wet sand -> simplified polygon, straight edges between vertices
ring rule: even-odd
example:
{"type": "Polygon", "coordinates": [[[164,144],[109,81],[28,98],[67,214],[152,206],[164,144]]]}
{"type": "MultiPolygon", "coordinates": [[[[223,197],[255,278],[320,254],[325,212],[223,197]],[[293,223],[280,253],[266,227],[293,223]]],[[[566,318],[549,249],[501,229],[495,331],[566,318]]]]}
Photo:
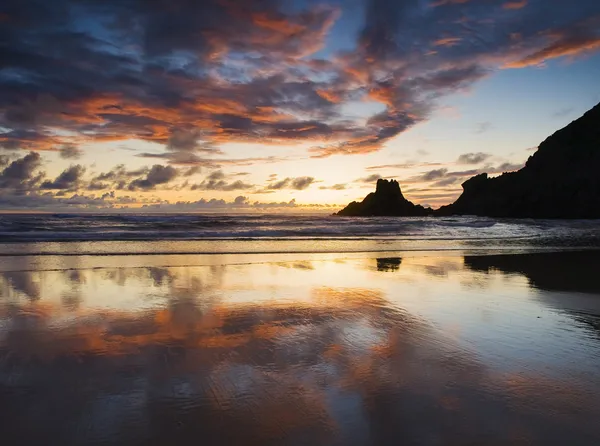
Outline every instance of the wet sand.
{"type": "Polygon", "coordinates": [[[122,445],[221,444],[260,445],[596,445],[600,443],[600,251],[477,256],[454,253],[233,255],[107,256],[0,256],[0,438],[2,445],[122,445]]]}

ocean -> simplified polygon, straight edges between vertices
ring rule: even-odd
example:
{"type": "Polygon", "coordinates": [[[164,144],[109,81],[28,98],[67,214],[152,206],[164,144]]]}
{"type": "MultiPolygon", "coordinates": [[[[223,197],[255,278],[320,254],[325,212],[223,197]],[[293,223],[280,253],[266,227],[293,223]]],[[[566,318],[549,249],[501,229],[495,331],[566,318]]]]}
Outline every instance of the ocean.
{"type": "Polygon", "coordinates": [[[81,214],[46,214],[28,215],[0,214],[0,255],[20,255],[24,245],[28,254],[132,254],[287,253],[302,252],[370,252],[464,250],[555,249],[600,247],[600,222],[595,220],[504,220],[476,217],[454,217],[450,218],[422,217],[399,218],[393,217],[347,218],[334,216],[288,215],[257,215],[139,214],[105,215],[81,214]]]}

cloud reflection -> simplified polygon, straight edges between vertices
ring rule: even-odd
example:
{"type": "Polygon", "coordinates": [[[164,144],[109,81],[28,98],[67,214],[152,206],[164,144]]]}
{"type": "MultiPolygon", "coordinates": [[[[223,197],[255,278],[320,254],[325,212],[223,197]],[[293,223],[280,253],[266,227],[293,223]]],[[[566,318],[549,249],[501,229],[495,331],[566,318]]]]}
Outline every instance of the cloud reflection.
{"type": "MultiPolygon", "coordinates": [[[[0,390],[4,437],[11,444],[36,444],[48,440],[63,444],[99,443],[190,444],[395,444],[400,437],[415,445],[439,440],[445,444],[547,444],[560,439],[567,442],[595,438],[600,433],[572,415],[571,410],[584,411],[591,418],[600,413],[591,388],[589,396],[568,381],[529,375],[499,375],[477,356],[426,321],[391,301],[384,284],[405,274],[399,258],[381,258],[365,264],[372,280],[362,286],[304,285],[291,279],[338,271],[347,276],[357,273],[357,262],[287,262],[288,268],[261,269],[262,265],[180,267],[118,268],[40,272],[38,300],[31,300],[23,290],[29,288],[13,278],[15,273],[3,273],[3,286],[23,293],[22,299],[8,300],[4,292],[0,301],[0,390]],[[78,290],[80,305],[50,298],[52,282],[57,289],[78,290]],[[531,408],[550,402],[556,411],[542,413],[531,408]],[[138,297],[137,307],[122,308],[129,297],[138,297]]],[[[413,270],[409,259],[407,271],[423,284],[429,280],[428,269],[413,270]]],[[[461,274],[482,274],[465,269],[461,274]]],[[[453,263],[441,259],[440,267],[453,263]]]]}

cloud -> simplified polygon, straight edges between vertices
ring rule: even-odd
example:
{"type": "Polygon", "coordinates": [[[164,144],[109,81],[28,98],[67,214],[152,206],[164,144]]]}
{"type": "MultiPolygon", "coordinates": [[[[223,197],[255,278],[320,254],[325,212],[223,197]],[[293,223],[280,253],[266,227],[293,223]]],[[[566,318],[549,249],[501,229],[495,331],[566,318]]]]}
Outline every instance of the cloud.
{"type": "Polygon", "coordinates": [[[182,176],[186,177],[190,177],[202,172],[201,166],[192,166],[186,170],[182,172],[182,176]]]}
{"type": "Polygon", "coordinates": [[[30,153],[8,164],[0,173],[0,190],[8,189],[21,190],[28,190],[36,185],[42,176],[35,176],[35,172],[41,165],[41,156],[35,152],[30,152],[30,153]]]}
{"type": "Polygon", "coordinates": [[[74,165],[63,171],[54,181],[45,181],[40,185],[41,189],[60,190],[73,190],[78,188],[86,169],[81,165],[74,165]]]}
{"type": "Polygon", "coordinates": [[[92,178],[88,187],[89,190],[99,190],[113,188],[119,190],[126,189],[132,179],[141,177],[148,174],[149,170],[146,166],[135,170],[128,170],[124,164],[119,164],[109,171],[98,174],[92,178]]]}
{"type": "MultiPolygon", "coordinates": [[[[3,1],[0,91],[0,149],[19,153],[0,157],[0,189],[18,206],[20,195],[43,207],[53,202],[65,207],[117,205],[116,198],[91,197],[96,192],[167,189],[182,190],[248,191],[257,187],[230,174],[217,179],[219,169],[282,162],[295,156],[254,156],[229,143],[279,145],[298,151],[298,157],[358,156],[379,151],[399,135],[428,120],[448,95],[466,91],[500,68],[525,68],[561,58],[569,60],[600,50],[600,3],[594,0],[555,2],[550,9],[543,1],[507,0],[436,0],[361,0],[359,9],[354,1],[283,2],[274,0],[225,1],[219,0],[188,1],[58,0],[3,1]],[[92,173],[93,167],[71,166],[54,179],[44,177],[39,156],[28,152],[48,150],[67,160],[79,160],[85,143],[87,160],[107,148],[90,143],[137,141],[146,142],[144,152],[131,145],[137,156],[159,163],[150,168],[134,169],[118,166],[108,172],[92,173]],[[202,168],[212,173],[198,181],[202,168]],[[358,29],[347,29],[347,23],[355,23],[358,29]],[[376,107],[355,107],[374,102],[376,107]]],[[[408,162],[367,167],[367,173],[384,169],[435,168],[408,179],[451,187],[471,171],[454,172],[437,163],[408,162]]],[[[311,177],[270,178],[261,194],[281,190],[306,190],[316,181],[311,177]]],[[[484,166],[491,160],[480,153],[462,154],[459,163],[496,171],[516,168],[511,164],[484,166]]],[[[481,122],[477,132],[487,131],[490,125],[481,122]]],[[[346,184],[329,186],[340,191],[346,184]]]]}
{"type": "Polygon", "coordinates": [[[41,1],[5,0],[7,14],[3,23],[3,66],[9,75],[0,78],[0,147],[9,150],[60,150],[73,158],[76,152],[57,148],[91,142],[141,140],[159,144],[163,149],[142,156],[162,159],[172,164],[220,167],[226,160],[210,161],[213,156],[222,155],[222,145],[229,142],[291,145],[299,142],[310,143],[309,155],[318,158],[336,155],[358,155],[378,151],[392,138],[428,119],[443,96],[467,89],[499,67],[525,67],[560,57],[572,57],[600,49],[597,18],[600,13],[599,2],[588,0],[548,8],[541,2],[513,1],[491,0],[483,7],[479,1],[441,0],[425,5],[421,0],[364,0],[364,12],[352,2],[319,1],[300,3],[293,8],[274,0],[223,1],[219,0],[186,1],[55,0],[51,6],[41,1]],[[355,118],[346,115],[350,102],[373,101],[383,105],[383,111],[355,118]],[[341,14],[363,24],[355,39],[334,26],[341,14]],[[345,50],[328,49],[327,61],[319,52],[328,42],[343,42],[345,50]]]}
{"type": "Polygon", "coordinates": [[[205,180],[198,184],[191,185],[190,190],[214,190],[223,191],[246,190],[253,188],[253,184],[246,183],[240,180],[230,182],[226,180],[226,176],[221,169],[210,173],[205,180]]]}
{"type": "Polygon", "coordinates": [[[528,0],[518,0],[514,1],[508,1],[501,6],[505,9],[516,10],[524,8],[528,4],[528,0]]]}
{"type": "Polygon", "coordinates": [[[457,158],[457,163],[462,164],[479,164],[489,159],[492,155],[486,153],[480,152],[475,153],[468,153],[462,154],[457,158]]]}
{"type": "Polygon", "coordinates": [[[567,56],[574,57],[594,52],[600,50],[600,16],[596,16],[591,20],[585,21],[571,29],[564,29],[552,32],[546,32],[547,39],[552,41],[535,52],[534,51],[524,57],[510,63],[506,64],[506,68],[521,68],[540,65],[549,60],[567,56]]]}
{"type": "MultiPolygon", "coordinates": [[[[400,181],[405,184],[416,184],[429,183],[428,188],[444,188],[462,183],[466,179],[484,172],[491,174],[495,174],[513,171],[523,168],[523,164],[516,164],[507,162],[495,166],[489,164],[480,168],[461,171],[451,171],[447,168],[434,169],[412,177],[400,181]]],[[[469,155],[464,161],[474,161],[480,158],[486,159],[490,156],[482,157],[476,156],[482,154],[465,154],[461,156],[469,155]],[[476,155],[474,158],[472,155],[476,155]]],[[[482,160],[477,163],[462,162],[464,164],[479,164],[482,160]]]]}
{"type": "Polygon", "coordinates": [[[344,190],[347,188],[347,184],[342,183],[340,184],[336,184],[329,186],[320,186],[319,189],[324,190],[344,190]]]}
{"type": "Polygon", "coordinates": [[[441,169],[436,169],[426,172],[419,177],[418,177],[420,181],[424,181],[424,182],[436,180],[445,177],[448,173],[448,169],[446,168],[439,168],[441,169]]]}
{"type": "Polygon", "coordinates": [[[496,166],[486,166],[481,170],[491,174],[510,172],[518,170],[524,167],[524,163],[514,163],[506,162],[496,166]]]}
{"type": "Polygon", "coordinates": [[[218,169],[227,166],[251,166],[258,163],[267,164],[277,163],[283,161],[289,161],[289,158],[286,158],[274,156],[258,157],[234,158],[214,158],[203,157],[193,153],[178,152],[176,153],[153,153],[143,152],[135,155],[141,158],[157,159],[166,160],[171,164],[175,165],[213,169],[218,169]]]}
{"type": "Polygon", "coordinates": [[[181,201],[174,203],[165,203],[146,205],[141,209],[148,210],[155,210],[163,212],[183,212],[200,211],[204,210],[209,211],[220,211],[225,210],[229,211],[252,210],[279,209],[286,209],[299,207],[294,199],[286,202],[262,202],[256,201],[252,202],[245,196],[238,196],[232,201],[228,201],[221,199],[201,199],[197,201],[181,201]]]}
{"type": "MultiPolygon", "coordinates": [[[[303,176],[305,177],[300,177],[292,178],[288,177],[274,183],[270,183],[266,186],[265,190],[277,190],[284,189],[303,190],[309,187],[314,181],[314,177],[303,176]]],[[[275,177],[272,177],[273,180],[275,177]]]]}
{"type": "Polygon", "coordinates": [[[128,186],[129,190],[138,190],[136,189],[149,190],[153,189],[158,185],[168,184],[178,176],[178,170],[171,166],[153,165],[144,178],[137,179],[131,182],[128,186]]]}
{"type": "Polygon", "coordinates": [[[314,179],[315,178],[311,177],[306,176],[304,177],[300,177],[294,178],[291,182],[291,188],[297,190],[303,190],[307,188],[313,183],[314,179]]]}
{"type": "Polygon", "coordinates": [[[60,147],[59,151],[60,153],[60,157],[64,159],[79,159],[82,155],[83,152],[80,148],[73,144],[65,144],[60,147]]]}
{"type": "Polygon", "coordinates": [[[277,190],[286,188],[289,184],[291,179],[289,177],[271,184],[267,185],[266,189],[271,190],[277,190]]]}
{"type": "Polygon", "coordinates": [[[369,170],[392,169],[408,169],[417,167],[432,166],[441,166],[443,163],[420,162],[422,163],[412,162],[406,162],[408,163],[389,164],[369,166],[364,169],[369,170]]]}
{"type": "Polygon", "coordinates": [[[249,190],[255,186],[252,184],[246,183],[240,180],[232,182],[210,180],[208,181],[204,181],[201,183],[192,185],[190,188],[192,190],[213,190],[226,191],[245,190],[249,190]]]}
{"type": "Polygon", "coordinates": [[[461,42],[462,38],[458,37],[444,37],[446,38],[441,38],[433,42],[434,47],[435,46],[452,46],[456,45],[460,42],[461,42]]]}
{"type": "Polygon", "coordinates": [[[356,179],[354,182],[367,183],[372,183],[382,178],[383,177],[379,174],[373,174],[366,177],[356,179]]]}
{"type": "Polygon", "coordinates": [[[208,175],[207,179],[210,180],[214,181],[223,179],[225,178],[225,174],[220,170],[217,170],[208,175]]]}

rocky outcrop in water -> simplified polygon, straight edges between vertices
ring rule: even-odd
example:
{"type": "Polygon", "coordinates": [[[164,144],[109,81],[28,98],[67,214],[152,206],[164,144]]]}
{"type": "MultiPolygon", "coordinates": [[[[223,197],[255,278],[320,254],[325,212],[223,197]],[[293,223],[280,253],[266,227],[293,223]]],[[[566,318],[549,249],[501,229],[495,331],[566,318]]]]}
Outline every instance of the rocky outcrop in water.
{"type": "Polygon", "coordinates": [[[452,204],[436,210],[436,215],[472,215],[496,217],[535,218],[600,218],[600,103],[578,119],[545,140],[521,170],[504,174],[495,178],[488,178],[487,174],[480,174],[463,183],[463,194],[452,204]]]}
{"type": "Polygon", "coordinates": [[[425,216],[434,212],[429,208],[425,208],[419,205],[415,205],[404,197],[400,189],[399,183],[395,180],[378,179],[376,187],[376,191],[367,195],[362,202],[352,202],[336,214],[342,216],[425,216]]]}

